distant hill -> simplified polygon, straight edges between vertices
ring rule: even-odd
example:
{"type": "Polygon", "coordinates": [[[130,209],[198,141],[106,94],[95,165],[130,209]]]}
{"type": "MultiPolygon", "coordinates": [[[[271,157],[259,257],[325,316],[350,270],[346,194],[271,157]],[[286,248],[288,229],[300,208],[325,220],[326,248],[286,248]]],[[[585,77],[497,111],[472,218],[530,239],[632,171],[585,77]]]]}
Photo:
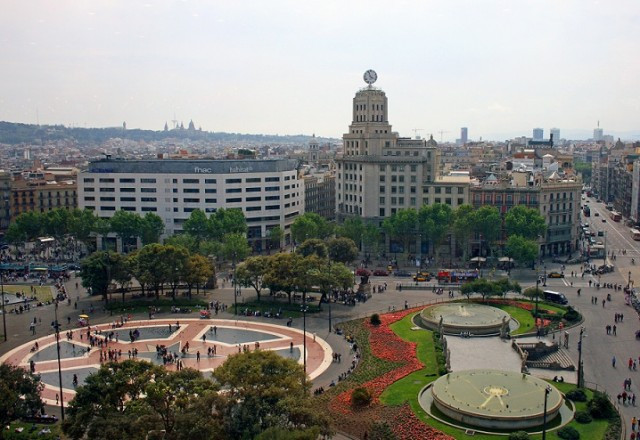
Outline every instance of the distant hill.
{"type": "MultiPolygon", "coordinates": [[[[124,130],[120,127],[100,128],[72,128],[61,125],[39,125],[16,123],[0,121],[0,143],[9,144],[18,144],[22,143],[35,144],[43,144],[48,142],[67,139],[76,141],[82,144],[93,145],[99,145],[112,138],[129,139],[135,141],[160,141],[166,139],[189,139],[194,140],[238,142],[250,142],[259,144],[276,143],[307,144],[312,136],[302,135],[276,135],[248,134],[217,132],[210,132],[194,130],[176,129],[165,131],[158,131],[135,129],[124,130]]],[[[325,142],[331,139],[318,138],[318,142],[325,142]]]]}

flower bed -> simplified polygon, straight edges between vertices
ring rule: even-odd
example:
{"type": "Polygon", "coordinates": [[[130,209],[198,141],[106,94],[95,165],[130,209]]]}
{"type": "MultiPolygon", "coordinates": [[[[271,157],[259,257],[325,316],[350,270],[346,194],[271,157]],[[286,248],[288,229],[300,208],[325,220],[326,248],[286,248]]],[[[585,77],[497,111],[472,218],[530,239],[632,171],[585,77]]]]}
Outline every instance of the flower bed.
{"type": "Polygon", "coordinates": [[[353,434],[360,436],[368,427],[358,423],[354,423],[355,420],[386,420],[392,428],[397,437],[401,439],[429,438],[438,439],[450,439],[450,437],[425,424],[417,418],[408,405],[404,405],[400,410],[386,407],[379,402],[379,397],[388,386],[411,373],[423,368],[422,363],[417,359],[415,343],[404,341],[395,334],[389,325],[422,309],[411,309],[380,315],[381,325],[374,326],[367,322],[361,322],[361,327],[368,333],[367,348],[371,356],[388,362],[389,368],[380,371],[380,374],[359,384],[370,392],[372,399],[371,407],[361,410],[354,410],[351,404],[351,396],[355,386],[346,387],[328,403],[329,411],[334,415],[339,415],[336,421],[339,428],[353,434]]]}

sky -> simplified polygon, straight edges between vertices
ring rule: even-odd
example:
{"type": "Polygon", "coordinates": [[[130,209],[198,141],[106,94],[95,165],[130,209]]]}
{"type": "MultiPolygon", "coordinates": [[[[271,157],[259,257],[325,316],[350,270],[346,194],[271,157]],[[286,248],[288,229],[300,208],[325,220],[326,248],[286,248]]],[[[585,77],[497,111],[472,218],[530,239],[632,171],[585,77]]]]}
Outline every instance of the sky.
{"type": "Polygon", "coordinates": [[[499,139],[530,134],[533,127],[560,128],[562,137],[581,132],[588,137],[599,120],[606,133],[640,137],[640,2],[636,0],[444,0],[440,1],[274,0],[144,1],[126,0],[4,0],[0,22],[0,121],[97,127],[118,126],[125,120],[128,128],[162,129],[166,121],[193,122],[207,131],[276,134],[315,134],[326,137],[342,137],[351,121],[352,97],[364,84],[362,74],[372,68],[379,74],[375,86],[387,92],[390,124],[403,136],[434,134],[435,140],[454,140],[467,125],[470,139],[499,139]]]}

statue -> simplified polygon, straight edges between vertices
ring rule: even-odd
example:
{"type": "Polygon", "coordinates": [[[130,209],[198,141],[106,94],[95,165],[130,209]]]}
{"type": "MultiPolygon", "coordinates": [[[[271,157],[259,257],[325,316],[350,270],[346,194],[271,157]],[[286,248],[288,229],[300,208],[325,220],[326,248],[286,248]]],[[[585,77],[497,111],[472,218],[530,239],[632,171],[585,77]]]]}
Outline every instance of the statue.
{"type": "Polygon", "coordinates": [[[438,327],[438,331],[440,335],[441,339],[443,336],[443,318],[441,314],[440,317],[438,327]]]}
{"type": "Polygon", "coordinates": [[[529,354],[528,351],[524,350],[523,353],[522,357],[521,370],[522,373],[526,373],[528,371],[526,363],[529,354]]]}
{"type": "Polygon", "coordinates": [[[445,365],[447,372],[450,372],[451,370],[450,358],[451,356],[449,348],[447,348],[446,351],[445,365]]]}
{"type": "Polygon", "coordinates": [[[502,321],[500,332],[500,336],[502,339],[506,339],[508,337],[509,333],[509,322],[506,316],[503,316],[502,321]]]}

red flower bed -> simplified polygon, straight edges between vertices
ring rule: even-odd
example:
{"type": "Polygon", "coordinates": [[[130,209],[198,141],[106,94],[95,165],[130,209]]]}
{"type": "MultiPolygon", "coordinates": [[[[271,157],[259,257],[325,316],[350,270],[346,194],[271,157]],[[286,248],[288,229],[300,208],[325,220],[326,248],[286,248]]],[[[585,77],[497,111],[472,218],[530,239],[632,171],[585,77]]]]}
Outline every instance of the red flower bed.
{"type": "MultiPolygon", "coordinates": [[[[398,367],[361,385],[369,391],[373,399],[372,405],[379,405],[379,397],[388,386],[411,373],[421,369],[423,365],[417,358],[415,343],[404,341],[395,334],[390,327],[391,324],[420,309],[409,309],[385,314],[380,316],[381,322],[380,326],[374,326],[369,323],[365,324],[370,332],[369,339],[371,353],[378,358],[399,364],[398,367]]],[[[394,419],[392,425],[394,431],[399,438],[404,439],[426,438],[433,439],[447,439],[451,438],[421,422],[413,413],[409,407],[405,406],[402,410],[402,420],[394,419]]],[[[354,415],[351,406],[352,389],[340,394],[329,403],[331,411],[335,411],[345,415],[354,415]]]]}

